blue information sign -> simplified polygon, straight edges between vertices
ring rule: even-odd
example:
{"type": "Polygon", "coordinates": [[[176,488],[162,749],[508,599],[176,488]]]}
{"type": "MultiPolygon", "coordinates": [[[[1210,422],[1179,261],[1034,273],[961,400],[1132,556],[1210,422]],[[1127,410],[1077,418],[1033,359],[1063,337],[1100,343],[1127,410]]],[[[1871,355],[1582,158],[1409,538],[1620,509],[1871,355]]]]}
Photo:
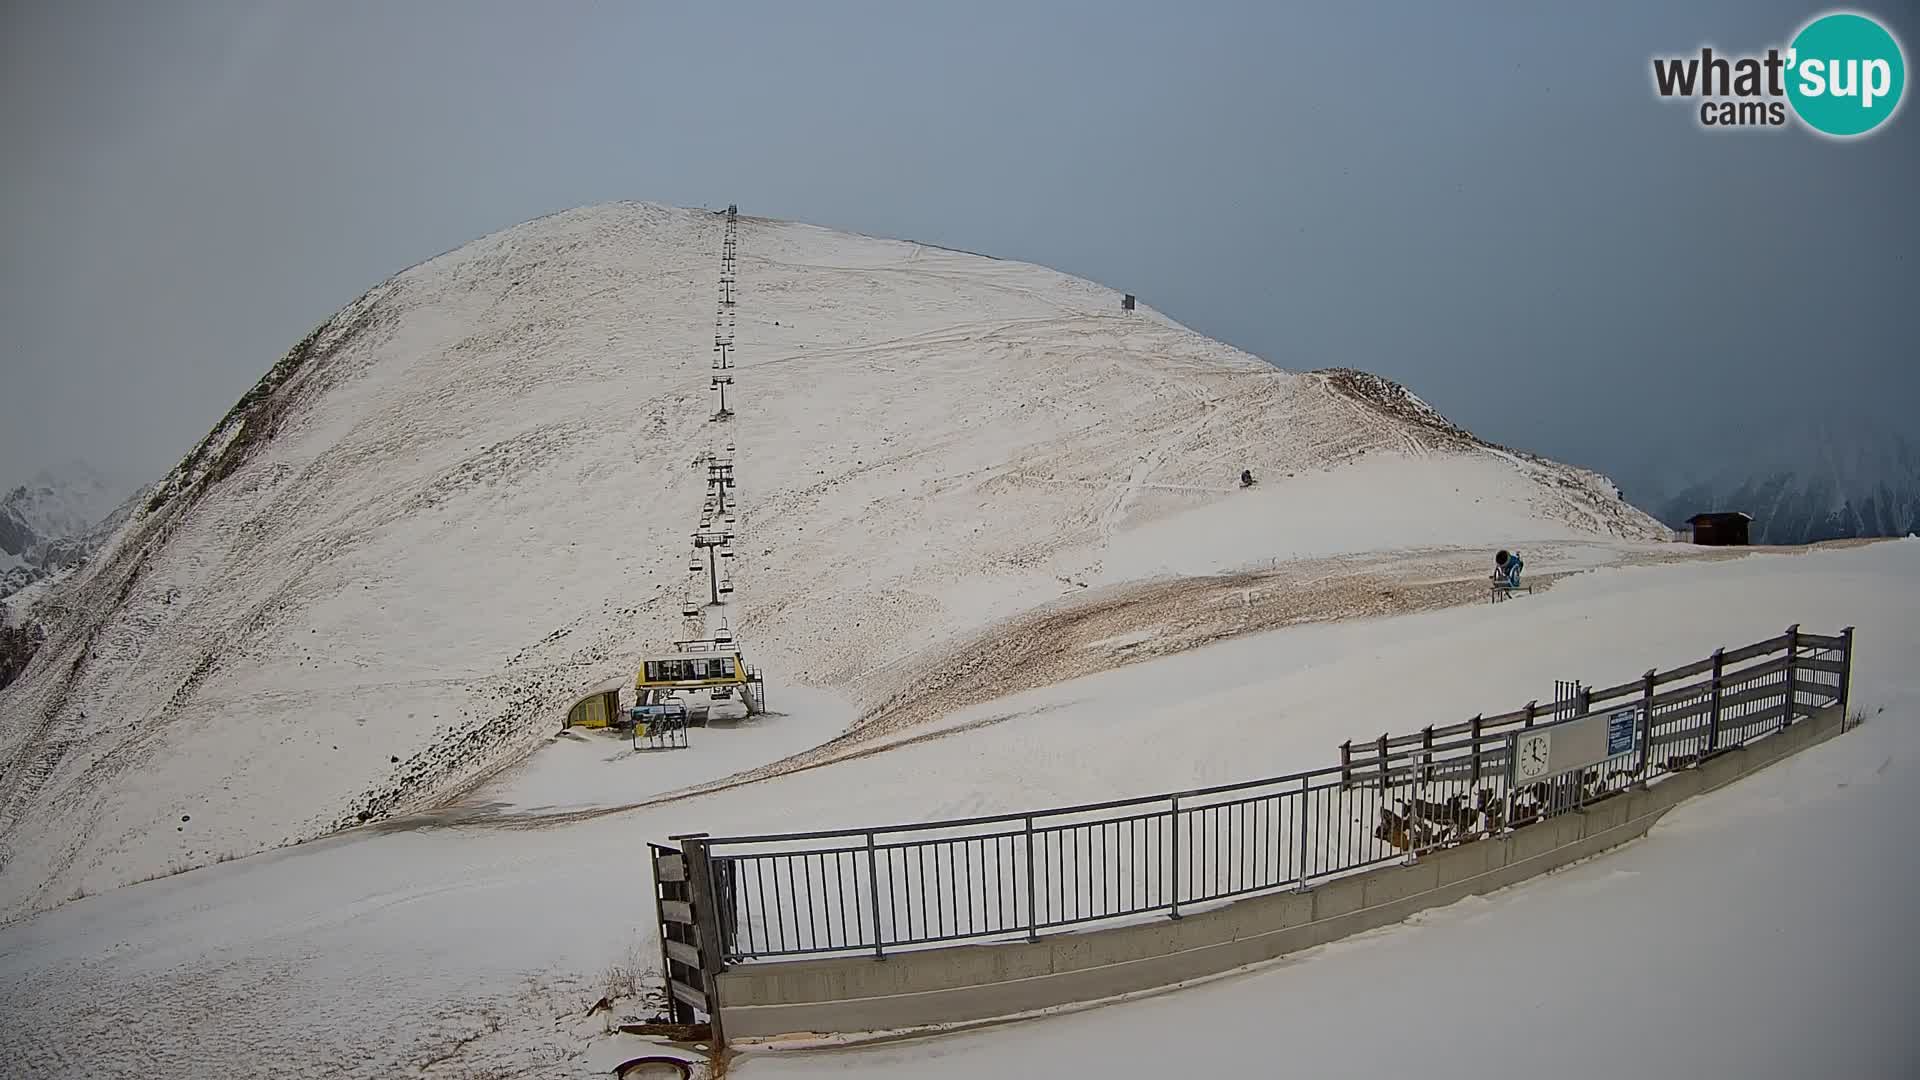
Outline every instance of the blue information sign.
{"type": "Polygon", "coordinates": [[[1608,715],[1607,754],[1611,757],[1631,752],[1634,748],[1638,714],[1638,707],[1633,707],[1615,711],[1608,715]]]}

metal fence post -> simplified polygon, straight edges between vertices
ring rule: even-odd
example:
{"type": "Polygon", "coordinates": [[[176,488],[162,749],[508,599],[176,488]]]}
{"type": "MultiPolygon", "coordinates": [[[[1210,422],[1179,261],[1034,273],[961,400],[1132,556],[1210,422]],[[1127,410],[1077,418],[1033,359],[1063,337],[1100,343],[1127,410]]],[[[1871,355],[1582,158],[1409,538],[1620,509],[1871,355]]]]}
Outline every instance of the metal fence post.
{"type": "Polygon", "coordinates": [[[1180,862],[1179,821],[1179,795],[1170,796],[1171,808],[1169,820],[1171,836],[1171,870],[1170,917],[1178,920],[1181,916],[1179,910],[1180,862]]]}
{"type": "Polygon", "coordinates": [[[1352,783],[1351,762],[1351,755],[1352,749],[1351,740],[1346,740],[1340,745],[1341,759],[1341,786],[1343,790],[1350,788],[1352,783]]]}
{"type": "Polygon", "coordinates": [[[1712,655],[1710,694],[1710,710],[1709,723],[1705,753],[1710,755],[1718,746],[1719,730],[1720,726],[1724,648],[1717,648],[1712,655]]]}
{"type": "MultiPolygon", "coordinates": [[[[1591,688],[1581,684],[1575,692],[1574,705],[1576,716],[1587,716],[1591,710],[1591,688]]],[[[1574,794],[1574,809],[1579,810],[1583,809],[1587,796],[1588,785],[1586,772],[1583,768],[1574,778],[1575,789],[1574,794]]]]}
{"type": "Polygon", "coordinates": [[[1300,806],[1298,815],[1299,849],[1299,868],[1295,891],[1306,889],[1309,870],[1308,833],[1308,816],[1310,801],[1310,780],[1304,774],[1301,778],[1300,806]]]}
{"type": "Polygon", "coordinates": [[[1843,642],[1842,671],[1840,677],[1839,695],[1841,718],[1841,732],[1845,731],[1848,718],[1852,654],[1855,627],[1849,626],[1844,628],[1841,635],[1843,642]]]}
{"type": "Polygon", "coordinates": [[[1797,705],[1797,664],[1799,623],[1789,625],[1786,631],[1785,706],[1779,729],[1783,732],[1793,721],[1797,705]]]}
{"type": "Polygon", "coordinates": [[[1389,787],[1388,750],[1389,735],[1384,732],[1379,738],[1376,745],[1377,764],[1379,771],[1379,789],[1384,793],[1389,787]]]}
{"type": "Polygon", "coordinates": [[[1035,863],[1033,825],[1033,819],[1029,814],[1024,820],[1024,829],[1026,856],[1026,865],[1028,941],[1038,941],[1036,908],[1035,863]]]}
{"type": "Polygon", "coordinates": [[[1643,676],[1643,687],[1641,713],[1639,720],[1640,736],[1640,748],[1635,773],[1640,776],[1640,782],[1644,788],[1647,782],[1646,773],[1649,767],[1650,759],[1654,702],[1657,674],[1657,669],[1650,668],[1643,676]]]}
{"type": "Polygon", "coordinates": [[[871,917],[874,940],[875,960],[884,959],[882,926],[880,916],[880,896],[878,891],[877,852],[875,837],[871,831],[866,836],[866,847],[869,864],[869,878],[871,905],[871,917]]]}
{"type": "Polygon", "coordinates": [[[1477,787],[1482,775],[1481,745],[1483,718],[1482,714],[1476,714],[1471,721],[1472,756],[1470,785],[1477,787]]]}
{"type": "Polygon", "coordinates": [[[1432,761],[1432,754],[1434,742],[1434,727],[1430,724],[1422,730],[1422,751],[1421,784],[1431,783],[1433,770],[1432,761]]]}

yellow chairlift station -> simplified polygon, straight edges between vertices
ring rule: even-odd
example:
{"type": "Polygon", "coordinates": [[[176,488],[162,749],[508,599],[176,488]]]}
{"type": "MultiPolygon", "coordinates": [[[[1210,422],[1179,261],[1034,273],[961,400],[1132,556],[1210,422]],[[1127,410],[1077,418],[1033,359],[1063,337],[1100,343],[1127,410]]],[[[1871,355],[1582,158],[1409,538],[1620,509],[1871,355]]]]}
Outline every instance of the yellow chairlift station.
{"type": "Polygon", "coordinates": [[[634,683],[636,691],[744,686],[752,679],[736,643],[707,640],[675,642],[676,651],[643,658],[634,683]]]}

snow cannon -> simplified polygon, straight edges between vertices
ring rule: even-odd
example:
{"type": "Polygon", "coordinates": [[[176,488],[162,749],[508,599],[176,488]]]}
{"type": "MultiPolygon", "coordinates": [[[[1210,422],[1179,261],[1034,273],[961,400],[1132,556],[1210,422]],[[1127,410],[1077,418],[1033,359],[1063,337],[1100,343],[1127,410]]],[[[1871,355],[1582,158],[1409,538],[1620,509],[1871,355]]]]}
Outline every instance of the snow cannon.
{"type": "Polygon", "coordinates": [[[1495,572],[1490,576],[1493,582],[1491,599],[1497,601],[1506,598],[1519,591],[1531,592],[1530,586],[1521,585],[1520,575],[1524,564],[1522,559],[1518,553],[1500,549],[1495,556],[1495,572]]]}

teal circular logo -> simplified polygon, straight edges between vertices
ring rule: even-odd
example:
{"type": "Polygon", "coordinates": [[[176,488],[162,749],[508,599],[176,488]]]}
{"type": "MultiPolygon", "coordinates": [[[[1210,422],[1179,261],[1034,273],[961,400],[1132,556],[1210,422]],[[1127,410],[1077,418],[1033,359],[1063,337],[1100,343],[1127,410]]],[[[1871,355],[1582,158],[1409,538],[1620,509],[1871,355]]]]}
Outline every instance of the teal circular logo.
{"type": "Polygon", "coordinates": [[[1796,114],[1809,126],[1829,136],[1850,137],[1867,133],[1885,122],[1898,108],[1904,88],[1904,57],[1896,39],[1875,20],[1855,13],[1832,13],[1814,20],[1801,30],[1789,47],[1788,97],[1796,114]]]}

